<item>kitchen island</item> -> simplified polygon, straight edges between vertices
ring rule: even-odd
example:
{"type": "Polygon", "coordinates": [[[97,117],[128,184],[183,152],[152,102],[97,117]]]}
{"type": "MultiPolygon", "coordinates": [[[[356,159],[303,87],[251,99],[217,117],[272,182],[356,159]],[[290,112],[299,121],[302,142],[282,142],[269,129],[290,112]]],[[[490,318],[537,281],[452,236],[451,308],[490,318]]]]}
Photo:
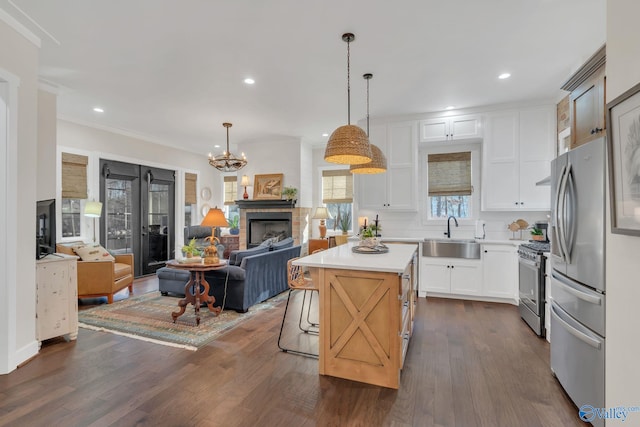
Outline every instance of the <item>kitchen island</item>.
{"type": "Polygon", "coordinates": [[[389,252],[380,254],[353,254],[351,247],[358,243],[350,242],[339,246],[298,259],[294,263],[308,268],[312,279],[319,287],[320,301],[319,306],[320,320],[319,373],[381,386],[397,389],[412,330],[416,295],[415,291],[414,266],[417,262],[417,251],[415,246],[402,244],[388,244],[389,252]]]}

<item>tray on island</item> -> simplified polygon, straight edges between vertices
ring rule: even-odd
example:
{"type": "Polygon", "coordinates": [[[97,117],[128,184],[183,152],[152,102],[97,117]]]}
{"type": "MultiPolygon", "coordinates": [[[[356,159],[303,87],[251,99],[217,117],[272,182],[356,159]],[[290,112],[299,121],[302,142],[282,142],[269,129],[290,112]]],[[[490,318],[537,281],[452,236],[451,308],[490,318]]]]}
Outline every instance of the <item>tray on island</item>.
{"type": "Polygon", "coordinates": [[[354,246],[351,248],[353,253],[368,254],[377,254],[386,253],[390,250],[389,249],[386,245],[382,244],[378,244],[378,245],[372,247],[370,246],[354,246]]]}

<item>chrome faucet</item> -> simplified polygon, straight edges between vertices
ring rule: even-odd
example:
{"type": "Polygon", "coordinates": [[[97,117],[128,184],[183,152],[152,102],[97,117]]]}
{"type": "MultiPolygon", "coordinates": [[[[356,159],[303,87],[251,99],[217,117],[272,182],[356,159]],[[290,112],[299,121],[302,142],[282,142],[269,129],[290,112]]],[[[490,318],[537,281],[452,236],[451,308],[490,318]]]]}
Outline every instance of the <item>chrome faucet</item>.
{"type": "Polygon", "coordinates": [[[449,216],[447,220],[447,230],[444,234],[449,238],[451,237],[450,220],[454,218],[455,226],[458,227],[458,223],[457,219],[453,216],[449,216]]]}

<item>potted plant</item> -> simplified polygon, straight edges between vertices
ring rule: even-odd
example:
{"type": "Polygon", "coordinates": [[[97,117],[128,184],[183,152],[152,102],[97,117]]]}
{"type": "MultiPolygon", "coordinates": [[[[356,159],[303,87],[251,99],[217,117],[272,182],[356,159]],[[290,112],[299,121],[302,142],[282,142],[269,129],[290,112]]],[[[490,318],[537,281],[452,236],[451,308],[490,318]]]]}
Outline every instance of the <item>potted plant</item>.
{"type": "Polygon", "coordinates": [[[530,230],[531,235],[533,240],[541,241],[544,240],[544,236],[542,230],[534,227],[530,230]]]}
{"type": "Polygon", "coordinates": [[[342,230],[342,234],[347,234],[351,227],[351,212],[347,210],[345,211],[340,213],[339,222],[340,229],[342,230]]]}
{"type": "Polygon", "coordinates": [[[231,235],[235,235],[239,234],[239,217],[240,216],[236,215],[232,218],[228,218],[227,220],[229,224],[229,231],[231,235]]]}
{"type": "Polygon", "coordinates": [[[378,242],[374,228],[371,226],[366,226],[362,231],[360,236],[361,238],[360,246],[374,247],[377,246],[378,242]]]}
{"type": "Polygon", "coordinates": [[[284,187],[282,194],[285,198],[286,200],[290,201],[294,200],[297,194],[297,188],[293,187],[284,187]]]}
{"type": "Polygon", "coordinates": [[[188,245],[184,245],[182,248],[182,252],[183,252],[186,258],[189,258],[200,255],[200,251],[196,248],[196,238],[192,238],[189,243],[188,245]]]}

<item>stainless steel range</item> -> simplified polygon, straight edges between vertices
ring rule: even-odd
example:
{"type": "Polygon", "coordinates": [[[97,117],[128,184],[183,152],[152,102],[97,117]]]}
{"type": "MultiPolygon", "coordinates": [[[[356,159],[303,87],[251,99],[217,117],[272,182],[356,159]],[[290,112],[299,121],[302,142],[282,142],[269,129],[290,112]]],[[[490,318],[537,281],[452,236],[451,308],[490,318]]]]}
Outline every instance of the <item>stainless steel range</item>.
{"type": "Polygon", "coordinates": [[[544,242],[532,241],[520,245],[518,250],[519,260],[519,310],[522,318],[534,331],[539,337],[545,337],[546,332],[545,327],[545,262],[546,258],[545,253],[549,253],[550,247],[549,242],[544,242]]]}

